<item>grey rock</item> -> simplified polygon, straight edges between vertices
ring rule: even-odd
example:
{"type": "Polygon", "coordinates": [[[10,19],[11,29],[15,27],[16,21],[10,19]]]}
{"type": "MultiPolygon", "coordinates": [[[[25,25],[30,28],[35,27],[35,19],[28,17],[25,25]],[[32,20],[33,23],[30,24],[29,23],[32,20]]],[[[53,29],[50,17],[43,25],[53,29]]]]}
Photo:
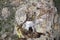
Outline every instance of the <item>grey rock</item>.
{"type": "Polygon", "coordinates": [[[4,19],[8,18],[9,15],[10,17],[10,12],[7,7],[6,7],[2,9],[2,15],[1,15],[4,19]]]}
{"type": "Polygon", "coordinates": [[[5,32],[4,35],[3,33],[1,37],[4,39],[7,35],[5,32]]]}
{"type": "MultiPolygon", "coordinates": [[[[2,31],[0,32],[0,35],[2,37],[3,40],[16,40],[19,37],[13,36],[13,35],[16,35],[17,32],[16,33],[17,29],[12,29],[15,28],[15,26],[18,24],[19,25],[23,24],[22,28],[27,29],[28,31],[29,27],[33,27],[33,29],[35,29],[36,30],[36,32],[47,34],[45,36],[41,36],[40,38],[36,38],[37,39],[33,38],[33,39],[30,39],[29,38],[27,40],[46,40],[47,37],[49,40],[52,40],[55,37],[57,36],[57,39],[59,35],[58,34],[59,34],[60,31],[60,28],[59,25],[56,25],[55,23],[57,23],[58,20],[57,19],[58,19],[58,15],[55,15],[55,14],[57,14],[57,9],[54,7],[54,5],[53,5],[53,0],[9,0],[10,3],[6,2],[2,3],[6,5],[7,4],[11,6],[5,7],[3,6],[4,8],[2,9],[2,15],[1,16],[4,17],[2,18],[0,17],[0,20],[4,19],[4,22],[1,23],[2,25],[1,27],[2,27],[2,31]],[[10,19],[9,17],[11,12],[10,11],[12,10],[9,11],[9,7],[15,6],[13,8],[14,11],[16,11],[16,13],[15,13],[15,21],[16,21],[16,25],[14,25],[14,27],[12,27],[13,23],[14,20],[10,19]],[[54,26],[53,27],[54,29],[53,30],[51,26],[53,25],[53,21],[54,21],[54,26]],[[4,39],[7,36],[7,34],[9,34],[9,36],[6,39],[4,39]],[[5,20],[5,19],[9,18],[10,21],[5,20]],[[10,32],[11,34],[8,33],[5,33],[5,32],[10,32]],[[52,33],[51,31],[54,31],[54,33],[52,33]],[[46,31],[50,33],[46,33],[46,31]],[[8,22],[5,24],[6,21],[8,22]],[[27,17],[27,14],[28,14],[28,17],[27,17]],[[31,21],[29,21],[31,19],[31,21]],[[7,31],[5,31],[7,29],[7,31]],[[50,37],[48,37],[50,35],[50,37]],[[53,34],[55,34],[53,35],[53,34]],[[54,16],[55,15],[55,16],[54,16]],[[11,21],[11,22],[10,21],[11,21]],[[9,23],[10,22],[10,23],[9,23]],[[9,23],[9,24],[8,23],[9,23]],[[57,35],[58,35],[58,36],[57,35]]],[[[59,20],[60,20],[60,17],[59,20]]],[[[60,23],[60,21],[59,22],[60,23]]],[[[12,11],[13,12],[13,11],[12,11]]]]}
{"type": "Polygon", "coordinates": [[[15,17],[15,19],[18,25],[22,24],[25,20],[26,22],[26,12],[25,14],[26,7],[21,7],[23,8],[19,8],[16,12],[15,17]]]}

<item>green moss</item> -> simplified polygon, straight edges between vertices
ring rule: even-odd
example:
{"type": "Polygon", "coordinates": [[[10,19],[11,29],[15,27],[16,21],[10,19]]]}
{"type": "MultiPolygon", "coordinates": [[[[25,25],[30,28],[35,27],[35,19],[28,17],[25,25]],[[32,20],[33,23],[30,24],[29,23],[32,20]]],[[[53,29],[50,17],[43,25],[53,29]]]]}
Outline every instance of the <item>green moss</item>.
{"type": "Polygon", "coordinates": [[[60,0],[54,0],[55,5],[58,11],[59,14],[60,11],[60,0]]]}
{"type": "Polygon", "coordinates": [[[2,27],[0,27],[0,32],[2,29],[2,27]]]}

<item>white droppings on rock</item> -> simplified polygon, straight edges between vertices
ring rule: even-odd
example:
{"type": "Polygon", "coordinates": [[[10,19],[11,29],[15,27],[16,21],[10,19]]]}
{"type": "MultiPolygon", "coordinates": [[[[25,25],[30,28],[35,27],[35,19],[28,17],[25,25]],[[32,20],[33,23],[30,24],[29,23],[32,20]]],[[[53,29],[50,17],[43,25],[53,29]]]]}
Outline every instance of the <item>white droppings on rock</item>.
{"type": "Polygon", "coordinates": [[[33,21],[26,21],[26,23],[21,27],[27,30],[29,30],[29,26],[30,28],[31,26],[34,31],[34,25],[33,21]]]}

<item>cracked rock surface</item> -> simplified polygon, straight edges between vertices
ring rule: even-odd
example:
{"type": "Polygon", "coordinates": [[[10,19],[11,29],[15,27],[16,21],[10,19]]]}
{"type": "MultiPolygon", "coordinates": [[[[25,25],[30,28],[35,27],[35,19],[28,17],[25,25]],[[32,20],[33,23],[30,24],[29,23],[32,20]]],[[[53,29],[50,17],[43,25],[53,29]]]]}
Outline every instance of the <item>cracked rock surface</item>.
{"type": "Polygon", "coordinates": [[[60,21],[60,16],[59,18],[60,15],[58,15],[56,7],[55,8],[53,0],[0,0],[0,40],[56,40],[54,39],[59,40],[60,34],[59,35],[60,31],[60,24],[59,26],[60,22],[59,19],[60,21]]]}

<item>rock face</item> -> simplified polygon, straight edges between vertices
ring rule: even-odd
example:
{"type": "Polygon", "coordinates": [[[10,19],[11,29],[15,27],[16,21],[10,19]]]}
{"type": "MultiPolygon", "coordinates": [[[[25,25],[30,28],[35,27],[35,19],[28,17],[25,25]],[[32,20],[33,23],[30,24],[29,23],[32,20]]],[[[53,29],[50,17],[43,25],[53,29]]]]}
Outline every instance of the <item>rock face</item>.
{"type": "Polygon", "coordinates": [[[26,22],[26,12],[25,14],[26,7],[21,7],[23,8],[20,8],[17,10],[15,15],[17,15],[15,17],[16,21],[18,24],[19,25],[23,23],[25,20],[26,22]]]}
{"type": "Polygon", "coordinates": [[[60,25],[59,27],[60,22],[60,20],[59,22],[60,18],[58,14],[57,15],[57,10],[55,6],[54,7],[54,3],[53,0],[2,0],[4,1],[0,0],[1,5],[0,3],[0,10],[1,8],[0,12],[1,16],[0,14],[0,40],[59,40],[60,34],[59,35],[60,31],[60,25]]]}
{"type": "Polygon", "coordinates": [[[4,19],[8,18],[9,15],[10,17],[10,12],[7,7],[6,7],[2,9],[2,16],[4,19]]]}
{"type": "MultiPolygon", "coordinates": [[[[23,3],[23,4],[20,5],[19,7],[17,8],[16,15],[15,15],[16,21],[18,25],[21,25],[21,24],[23,25],[26,24],[27,21],[32,21],[33,23],[32,25],[34,24],[34,27],[37,33],[38,32],[38,33],[44,33],[47,36],[48,34],[50,37],[52,37],[51,39],[54,38],[52,34],[52,27],[51,27],[53,25],[53,23],[57,21],[56,17],[55,17],[55,20],[54,20],[54,16],[57,13],[57,10],[56,7],[54,7],[54,5],[53,5],[53,0],[27,0],[27,1],[24,1],[24,2],[26,2],[26,4],[23,3]],[[22,10],[20,11],[20,10],[22,10]],[[25,15],[27,15],[25,16],[25,15]],[[21,20],[23,20],[21,21],[21,20]],[[55,21],[53,22],[53,21],[55,21]],[[28,2],[27,1],[28,1],[28,2]],[[18,12],[19,11],[19,12],[18,12]],[[23,24],[22,23],[23,23],[23,24]],[[52,35],[52,36],[51,35],[52,35]]],[[[28,24],[23,27],[23,29],[26,29],[27,30],[29,27],[28,24]],[[26,26],[28,27],[26,28],[26,26]]],[[[33,26],[30,26],[33,27],[33,26]]],[[[23,2],[23,1],[22,1],[23,2]]]]}

